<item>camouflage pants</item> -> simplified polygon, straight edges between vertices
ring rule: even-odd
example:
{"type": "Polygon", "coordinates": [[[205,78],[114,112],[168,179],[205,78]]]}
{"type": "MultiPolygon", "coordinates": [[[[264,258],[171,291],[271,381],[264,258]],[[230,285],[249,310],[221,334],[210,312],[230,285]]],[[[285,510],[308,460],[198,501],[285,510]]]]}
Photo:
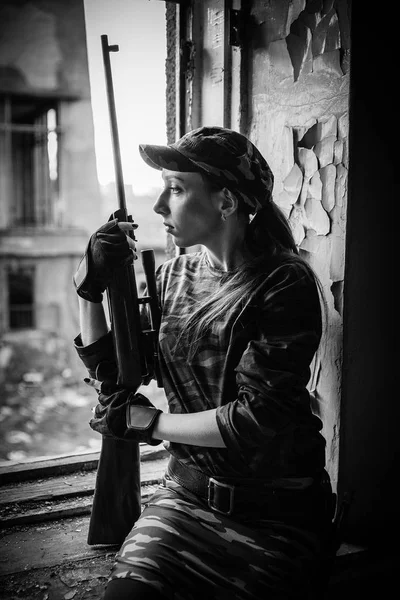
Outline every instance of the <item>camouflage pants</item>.
{"type": "Polygon", "coordinates": [[[110,579],[121,578],[131,578],[147,584],[170,600],[251,600],[282,600],[306,598],[320,547],[318,536],[302,529],[271,521],[252,523],[239,522],[230,517],[214,512],[204,503],[174,482],[168,481],[157,490],[118,552],[110,579]]]}

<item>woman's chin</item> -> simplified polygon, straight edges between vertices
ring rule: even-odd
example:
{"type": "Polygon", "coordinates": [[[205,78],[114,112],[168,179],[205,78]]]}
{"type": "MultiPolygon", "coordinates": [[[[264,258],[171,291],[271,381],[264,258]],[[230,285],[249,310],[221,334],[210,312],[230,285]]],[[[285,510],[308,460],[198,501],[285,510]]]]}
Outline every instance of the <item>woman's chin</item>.
{"type": "Polygon", "coordinates": [[[191,239],[187,236],[176,234],[173,233],[175,232],[170,232],[172,238],[175,245],[176,246],[180,248],[190,248],[196,246],[197,246],[201,243],[196,240],[197,239],[191,239]]]}
{"type": "Polygon", "coordinates": [[[186,242],[188,241],[178,236],[176,236],[172,235],[173,241],[176,246],[180,248],[186,248],[190,247],[191,244],[186,242]]]}

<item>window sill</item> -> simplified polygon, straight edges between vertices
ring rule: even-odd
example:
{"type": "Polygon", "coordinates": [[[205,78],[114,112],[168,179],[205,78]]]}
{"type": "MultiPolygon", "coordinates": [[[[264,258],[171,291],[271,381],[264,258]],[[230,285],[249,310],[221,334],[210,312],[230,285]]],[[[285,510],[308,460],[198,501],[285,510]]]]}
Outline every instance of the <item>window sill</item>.
{"type": "MultiPolygon", "coordinates": [[[[3,600],[20,597],[44,600],[92,598],[100,598],[117,546],[87,546],[87,537],[99,452],[12,464],[0,467],[0,509],[2,557],[0,561],[0,585],[3,600]]],[[[168,458],[165,448],[146,446],[141,446],[141,469],[142,505],[144,505],[160,481],[165,470],[168,458]]]]}

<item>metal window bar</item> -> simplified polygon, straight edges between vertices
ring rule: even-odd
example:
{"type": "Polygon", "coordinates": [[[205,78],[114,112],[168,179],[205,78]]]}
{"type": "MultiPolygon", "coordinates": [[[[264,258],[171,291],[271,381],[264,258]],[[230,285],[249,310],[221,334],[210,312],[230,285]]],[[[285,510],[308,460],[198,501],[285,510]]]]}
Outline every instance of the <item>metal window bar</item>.
{"type": "Polygon", "coordinates": [[[33,165],[33,178],[34,182],[33,189],[34,206],[35,214],[35,223],[39,225],[49,225],[53,223],[51,205],[51,201],[49,197],[50,188],[49,181],[50,180],[47,147],[47,138],[48,134],[46,118],[46,114],[41,114],[36,123],[40,124],[41,128],[34,133],[34,142],[32,151],[33,165]]]}
{"type": "Polygon", "coordinates": [[[30,329],[35,328],[34,308],[32,304],[9,304],[9,323],[10,329],[30,329]]]}
{"type": "Polygon", "coordinates": [[[32,201],[32,157],[31,149],[32,143],[32,135],[29,133],[21,133],[17,132],[12,134],[11,140],[12,148],[12,196],[14,200],[12,206],[13,225],[35,225],[34,208],[34,204],[32,201]]]}

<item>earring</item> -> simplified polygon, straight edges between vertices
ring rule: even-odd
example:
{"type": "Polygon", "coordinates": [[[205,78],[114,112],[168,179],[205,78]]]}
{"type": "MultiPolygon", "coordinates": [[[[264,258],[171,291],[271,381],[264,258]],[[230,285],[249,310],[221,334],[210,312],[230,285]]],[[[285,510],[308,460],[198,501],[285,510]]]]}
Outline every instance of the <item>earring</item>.
{"type": "Polygon", "coordinates": [[[226,221],[226,217],[227,218],[225,214],[223,213],[221,213],[221,217],[223,221],[226,221]]]}

